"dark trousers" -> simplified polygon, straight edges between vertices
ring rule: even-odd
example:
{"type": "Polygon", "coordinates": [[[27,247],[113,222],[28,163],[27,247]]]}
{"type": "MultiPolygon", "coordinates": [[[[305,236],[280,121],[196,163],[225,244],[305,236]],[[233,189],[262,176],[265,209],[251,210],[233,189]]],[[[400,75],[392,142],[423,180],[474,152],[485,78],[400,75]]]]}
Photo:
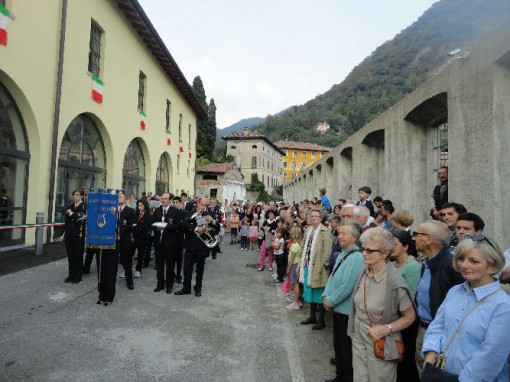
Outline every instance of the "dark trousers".
{"type": "Polygon", "coordinates": [[[149,243],[145,244],[136,245],[137,255],[137,261],[136,268],[135,266],[136,271],[142,271],[142,268],[147,266],[149,264],[150,260],[150,250],[149,243]]]}
{"type": "Polygon", "coordinates": [[[209,252],[205,251],[196,250],[186,250],[184,257],[184,272],[183,291],[187,292],[191,292],[191,284],[193,273],[193,268],[196,263],[196,277],[194,291],[201,291],[204,268],[205,264],[205,260],[209,252]]]}
{"type": "Polygon", "coordinates": [[[96,262],[98,273],[98,281],[99,300],[111,302],[114,299],[118,266],[119,258],[117,250],[111,249],[102,249],[96,256],[96,262]]]}
{"type": "Polygon", "coordinates": [[[348,320],[349,316],[340,313],[334,312],[333,319],[333,341],[335,354],[336,368],[336,380],[344,382],[353,382],[352,353],[352,344],[351,339],[347,334],[348,320]]]}
{"type": "Polygon", "coordinates": [[[418,332],[419,323],[417,319],[412,325],[402,331],[402,339],[404,343],[404,358],[402,362],[398,364],[397,371],[397,382],[419,382],[420,380],[418,373],[415,359],[416,345],[416,340],[418,332]]]}
{"type": "Polygon", "coordinates": [[[83,267],[83,271],[88,273],[89,271],[90,273],[90,268],[95,254],[96,256],[96,260],[98,255],[99,257],[99,249],[93,248],[87,248],[84,262],[83,267]]]}
{"type": "Polygon", "coordinates": [[[161,244],[157,244],[155,248],[156,256],[157,280],[157,287],[172,287],[174,283],[174,274],[175,260],[177,252],[180,247],[172,247],[168,248],[161,244]]]}
{"type": "Polygon", "coordinates": [[[179,279],[182,279],[181,272],[182,272],[183,260],[183,249],[182,247],[178,247],[175,257],[175,269],[174,276],[179,279]]]}
{"type": "Polygon", "coordinates": [[[84,238],[75,238],[71,237],[65,239],[65,244],[68,260],[69,277],[73,280],[80,280],[82,275],[83,269],[84,240],[84,238]]]}
{"type": "Polygon", "coordinates": [[[247,248],[248,248],[248,237],[246,236],[241,236],[241,247],[242,249],[247,248]]]}
{"type": "Polygon", "coordinates": [[[132,260],[134,253],[134,244],[130,243],[123,243],[117,242],[117,249],[119,253],[120,259],[120,263],[123,267],[125,274],[125,279],[127,285],[133,284],[132,260]]]}
{"type": "Polygon", "coordinates": [[[280,255],[274,255],[275,260],[277,265],[277,276],[278,280],[283,281],[286,272],[287,262],[287,257],[284,253],[280,255]]]}

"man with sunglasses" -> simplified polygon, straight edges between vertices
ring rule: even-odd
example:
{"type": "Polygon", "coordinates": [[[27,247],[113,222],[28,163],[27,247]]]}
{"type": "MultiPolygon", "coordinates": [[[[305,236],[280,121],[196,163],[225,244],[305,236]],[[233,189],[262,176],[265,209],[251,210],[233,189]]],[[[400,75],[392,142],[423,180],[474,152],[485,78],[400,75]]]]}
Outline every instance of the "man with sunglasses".
{"type": "Polygon", "coordinates": [[[462,276],[453,269],[453,256],[448,247],[450,236],[450,231],[448,226],[444,223],[437,221],[430,220],[421,223],[413,233],[413,239],[415,242],[417,251],[423,256],[421,276],[417,289],[416,297],[417,313],[419,324],[415,357],[420,376],[423,370],[423,358],[421,355],[421,351],[424,335],[429,325],[432,321],[451,287],[463,282],[462,276]]]}

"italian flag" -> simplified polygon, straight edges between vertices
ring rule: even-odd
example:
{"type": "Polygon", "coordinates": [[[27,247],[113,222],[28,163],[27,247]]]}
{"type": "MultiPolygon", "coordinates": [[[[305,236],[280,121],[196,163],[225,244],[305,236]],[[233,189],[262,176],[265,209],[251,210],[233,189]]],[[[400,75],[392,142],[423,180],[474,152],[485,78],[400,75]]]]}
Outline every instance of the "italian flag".
{"type": "Polygon", "coordinates": [[[103,103],[103,82],[97,77],[93,75],[92,78],[92,99],[98,103],[100,104],[103,103]]]}
{"type": "Polygon", "coordinates": [[[181,145],[179,148],[179,152],[182,152],[180,153],[184,152],[183,148],[181,145]]]}
{"type": "Polygon", "coordinates": [[[142,130],[145,130],[146,126],[146,113],[142,111],[141,113],[140,111],[140,125],[142,130]]]}
{"type": "Polygon", "coordinates": [[[190,153],[189,151],[189,157],[191,160],[192,155],[191,151],[190,153]]]}
{"type": "Polygon", "coordinates": [[[166,132],[167,140],[167,145],[171,145],[171,132],[167,130],[166,132]]]}
{"type": "Polygon", "coordinates": [[[15,18],[14,14],[13,14],[2,5],[0,3],[0,45],[8,46],[7,45],[8,40],[7,36],[7,32],[8,20],[10,18],[14,20],[15,18]]]}

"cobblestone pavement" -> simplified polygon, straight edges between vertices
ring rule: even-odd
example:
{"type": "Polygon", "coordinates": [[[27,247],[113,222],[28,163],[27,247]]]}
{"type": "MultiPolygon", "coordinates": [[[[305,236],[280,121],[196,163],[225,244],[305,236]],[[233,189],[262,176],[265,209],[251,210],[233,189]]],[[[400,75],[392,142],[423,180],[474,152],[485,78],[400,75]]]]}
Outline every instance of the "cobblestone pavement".
{"type": "Polygon", "coordinates": [[[180,296],[152,292],[156,285],[155,272],[151,265],[135,283],[134,291],[127,290],[124,279],[118,279],[116,299],[111,307],[96,306],[97,294],[97,278],[94,265],[92,275],[86,275],[83,282],[77,285],[65,284],[63,280],[67,275],[67,259],[58,260],[0,277],[0,381],[280,381],[321,381],[334,376],[334,369],[328,362],[333,353],[331,316],[326,329],[318,332],[298,323],[307,316],[307,309],[289,312],[285,309],[286,297],[272,281],[271,272],[258,272],[254,266],[259,258],[257,252],[241,252],[237,246],[225,244],[217,260],[209,258],[206,262],[202,297],[198,298],[193,295],[180,296]]]}

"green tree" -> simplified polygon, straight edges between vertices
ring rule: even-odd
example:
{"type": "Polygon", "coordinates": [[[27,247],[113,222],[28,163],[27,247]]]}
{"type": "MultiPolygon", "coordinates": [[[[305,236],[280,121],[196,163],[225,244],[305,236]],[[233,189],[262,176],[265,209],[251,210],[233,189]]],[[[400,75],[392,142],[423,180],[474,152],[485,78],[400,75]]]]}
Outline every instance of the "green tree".
{"type": "MultiPolygon", "coordinates": [[[[208,123],[207,119],[199,119],[197,122],[197,157],[207,158],[209,160],[212,158],[209,152],[207,134],[208,123]]],[[[206,112],[208,111],[208,107],[207,102],[206,95],[203,83],[200,76],[196,76],[193,81],[192,88],[200,103],[206,112]]]]}
{"type": "Polygon", "coordinates": [[[205,157],[212,160],[216,138],[216,132],[217,128],[216,119],[216,108],[215,103],[213,98],[211,98],[208,108],[208,115],[206,128],[205,133],[206,149],[206,153],[205,157]]]}

